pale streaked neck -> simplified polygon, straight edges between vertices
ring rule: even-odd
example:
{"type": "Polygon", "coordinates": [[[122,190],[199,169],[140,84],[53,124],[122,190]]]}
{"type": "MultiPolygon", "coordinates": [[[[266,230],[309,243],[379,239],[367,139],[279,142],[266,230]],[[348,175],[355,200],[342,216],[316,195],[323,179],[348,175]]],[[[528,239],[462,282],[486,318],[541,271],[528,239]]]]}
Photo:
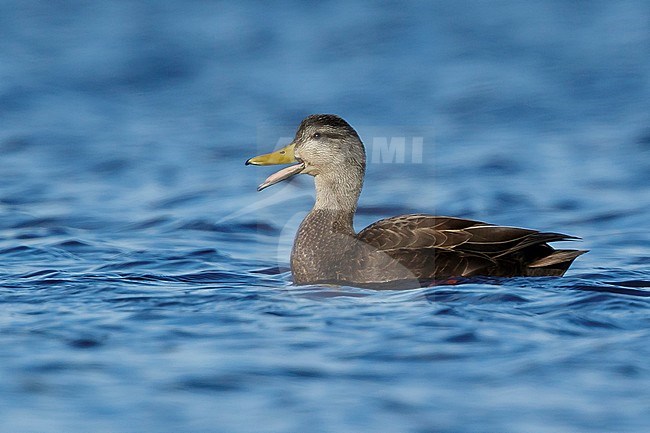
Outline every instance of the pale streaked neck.
{"type": "Polygon", "coordinates": [[[324,210],[333,211],[339,213],[347,213],[354,214],[356,211],[358,200],[361,191],[363,180],[363,173],[349,173],[343,173],[321,174],[315,177],[316,201],[313,210],[324,210]]]}

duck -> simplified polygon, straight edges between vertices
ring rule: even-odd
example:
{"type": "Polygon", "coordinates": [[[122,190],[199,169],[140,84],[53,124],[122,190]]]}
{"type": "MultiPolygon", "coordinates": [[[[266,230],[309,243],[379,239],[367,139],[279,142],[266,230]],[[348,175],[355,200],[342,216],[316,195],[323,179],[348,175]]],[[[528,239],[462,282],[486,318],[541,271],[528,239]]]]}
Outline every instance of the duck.
{"type": "Polygon", "coordinates": [[[404,288],[428,286],[440,282],[479,277],[526,277],[563,276],[576,258],[587,250],[555,249],[548,243],[580,239],[566,234],[491,224],[471,219],[423,214],[409,214],[382,219],[357,232],[352,226],[364,180],[366,165],[366,154],[362,140],[354,128],[342,118],[333,114],[313,114],[303,119],[291,143],[276,151],[248,159],[245,164],[258,166],[290,164],[269,176],[257,189],[262,190],[300,174],[312,175],[316,192],[315,203],[298,228],[290,255],[290,266],[294,285],[328,284],[383,288],[404,288]]]}

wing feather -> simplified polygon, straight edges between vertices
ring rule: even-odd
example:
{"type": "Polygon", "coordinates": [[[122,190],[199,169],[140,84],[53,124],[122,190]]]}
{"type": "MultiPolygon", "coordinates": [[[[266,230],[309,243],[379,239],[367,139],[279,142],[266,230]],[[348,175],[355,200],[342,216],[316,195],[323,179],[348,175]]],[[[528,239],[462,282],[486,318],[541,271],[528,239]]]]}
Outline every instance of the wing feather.
{"type": "Polygon", "coordinates": [[[546,243],[556,241],[569,240],[578,238],[558,233],[547,233],[534,230],[514,227],[490,225],[480,221],[451,217],[414,214],[384,219],[369,226],[360,232],[356,237],[361,241],[387,254],[414,273],[419,278],[446,275],[470,276],[479,275],[522,275],[529,264],[540,267],[575,257],[568,255],[557,255],[552,261],[543,259],[556,251],[546,243]]]}

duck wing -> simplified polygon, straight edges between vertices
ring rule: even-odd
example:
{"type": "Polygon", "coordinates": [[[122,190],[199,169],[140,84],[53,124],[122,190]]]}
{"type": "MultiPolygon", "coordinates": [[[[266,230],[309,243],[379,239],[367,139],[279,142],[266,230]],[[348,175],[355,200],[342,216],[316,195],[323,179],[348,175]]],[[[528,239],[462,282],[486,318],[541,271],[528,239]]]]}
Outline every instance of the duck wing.
{"type": "Polygon", "coordinates": [[[559,233],[551,233],[522,228],[492,225],[479,221],[452,217],[411,214],[380,220],[361,231],[356,237],[361,241],[388,255],[410,270],[418,279],[432,279],[451,276],[461,276],[465,277],[481,275],[494,276],[562,275],[574,259],[586,251],[570,250],[554,250],[547,242],[578,239],[572,236],[559,233]]]}

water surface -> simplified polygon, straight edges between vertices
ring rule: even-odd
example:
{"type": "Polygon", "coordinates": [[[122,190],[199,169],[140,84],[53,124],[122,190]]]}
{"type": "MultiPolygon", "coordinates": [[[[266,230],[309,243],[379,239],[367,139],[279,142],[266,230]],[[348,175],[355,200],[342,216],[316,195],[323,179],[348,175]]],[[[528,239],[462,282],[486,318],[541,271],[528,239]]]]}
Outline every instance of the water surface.
{"type": "Polygon", "coordinates": [[[649,7],[644,1],[570,3],[564,2],[284,2],[273,7],[255,2],[2,2],[0,6],[0,399],[0,432],[270,431],[547,432],[643,432],[650,423],[650,212],[649,7]],[[438,213],[582,236],[584,241],[561,246],[592,250],[578,259],[564,278],[480,279],[461,284],[402,291],[374,291],[350,287],[294,287],[287,268],[292,236],[313,199],[312,179],[304,177],[257,194],[255,188],[272,170],[242,165],[250,157],[286,142],[303,116],[317,112],[339,113],[356,127],[369,149],[368,173],[356,223],[358,229],[380,218],[408,212],[438,213]],[[423,138],[422,159],[372,158],[379,138],[423,138]]]}

